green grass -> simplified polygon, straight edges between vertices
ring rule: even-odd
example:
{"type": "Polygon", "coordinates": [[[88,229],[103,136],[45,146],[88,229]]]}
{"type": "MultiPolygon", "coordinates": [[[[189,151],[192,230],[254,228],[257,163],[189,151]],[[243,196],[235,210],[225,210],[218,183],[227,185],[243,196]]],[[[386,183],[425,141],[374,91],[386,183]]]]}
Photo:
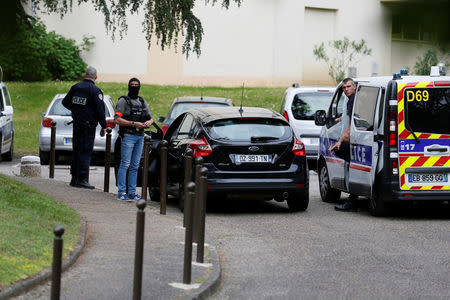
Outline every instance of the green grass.
{"type": "Polygon", "coordinates": [[[65,227],[64,241],[64,255],[68,254],[75,247],[80,229],[80,216],[75,210],[62,203],[57,201],[34,189],[14,180],[4,175],[0,175],[0,230],[1,234],[0,245],[0,288],[39,272],[52,264],[53,242],[54,237],[53,228],[59,224],[65,227]]]}
{"type": "MultiPolygon", "coordinates": [[[[15,142],[15,149],[16,155],[33,154],[37,154],[39,149],[39,142],[38,137],[41,119],[41,114],[46,110],[48,105],[56,93],[66,93],[75,82],[43,82],[33,83],[11,82],[7,84],[11,94],[14,110],[15,142]]],[[[242,92],[241,87],[234,88],[206,87],[202,89],[198,87],[170,86],[142,85],[140,94],[148,102],[150,110],[155,120],[159,116],[166,116],[172,102],[176,97],[185,96],[207,96],[226,97],[232,99],[235,105],[240,105],[242,92]]],[[[285,88],[245,88],[243,105],[269,108],[278,111],[285,88]]],[[[100,82],[96,84],[116,102],[121,95],[127,94],[127,83],[108,83],[100,82]]]]}

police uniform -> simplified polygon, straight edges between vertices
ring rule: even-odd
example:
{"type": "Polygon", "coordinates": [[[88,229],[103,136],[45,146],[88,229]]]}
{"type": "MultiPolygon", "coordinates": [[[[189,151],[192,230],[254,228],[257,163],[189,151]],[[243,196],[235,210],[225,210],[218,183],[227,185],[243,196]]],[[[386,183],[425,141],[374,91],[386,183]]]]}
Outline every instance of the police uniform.
{"type": "Polygon", "coordinates": [[[67,108],[72,111],[73,125],[73,153],[71,167],[72,180],[70,185],[88,188],[94,188],[87,183],[87,177],[94,145],[95,131],[98,122],[104,130],[106,127],[105,112],[105,107],[103,99],[103,92],[95,84],[92,80],[84,79],[83,81],[73,85],[61,103],[67,108]]]}

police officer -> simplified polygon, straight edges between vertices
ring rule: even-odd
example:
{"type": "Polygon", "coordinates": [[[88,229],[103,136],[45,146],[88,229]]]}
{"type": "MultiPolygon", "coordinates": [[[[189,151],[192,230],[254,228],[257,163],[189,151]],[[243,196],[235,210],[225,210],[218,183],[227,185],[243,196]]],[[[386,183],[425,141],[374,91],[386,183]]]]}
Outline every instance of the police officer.
{"type": "Polygon", "coordinates": [[[72,176],[70,186],[92,189],[95,187],[90,185],[87,180],[94,144],[96,126],[99,122],[101,126],[101,136],[105,134],[106,125],[105,114],[105,106],[103,100],[103,92],[94,84],[97,77],[97,73],[96,69],[92,67],[88,67],[86,71],[84,80],[72,86],[70,90],[62,101],[63,106],[72,111],[73,125],[73,151],[71,167],[70,171],[72,176]]]}
{"type": "Polygon", "coordinates": [[[128,95],[120,97],[116,107],[115,117],[115,121],[119,126],[119,133],[121,137],[121,161],[117,176],[118,194],[118,200],[123,201],[136,201],[141,199],[136,192],[137,175],[142,153],[144,138],[144,129],[149,127],[153,122],[148,106],[142,97],[138,96],[140,88],[140,81],[136,78],[130,78],[128,85],[128,95]],[[128,195],[126,183],[127,169],[129,174],[128,181],[128,195]]]}
{"type": "MultiPolygon", "coordinates": [[[[346,112],[346,116],[344,119],[344,125],[343,123],[345,129],[339,140],[333,146],[329,151],[334,151],[337,156],[345,160],[345,172],[346,177],[345,180],[348,184],[348,168],[350,160],[350,129],[351,119],[354,102],[355,95],[357,86],[352,78],[345,78],[342,85],[344,94],[348,97],[346,112]]],[[[350,193],[349,197],[343,204],[335,206],[335,210],[340,211],[357,212],[357,202],[358,196],[350,193]]],[[[341,121],[343,117],[339,117],[336,121],[341,121]]]]}

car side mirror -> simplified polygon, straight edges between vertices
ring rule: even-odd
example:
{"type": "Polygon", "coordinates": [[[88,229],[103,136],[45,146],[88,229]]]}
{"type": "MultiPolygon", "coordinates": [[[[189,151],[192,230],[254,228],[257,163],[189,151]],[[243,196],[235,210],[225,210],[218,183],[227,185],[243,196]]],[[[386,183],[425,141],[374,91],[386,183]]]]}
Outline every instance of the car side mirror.
{"type": "Polygon", "coordinates": [[[322,126],[326,124],[326,111],[324,110],[317,110],[314,115],[314,119],[315,125],[320,126],[322,126]]]}
{"type": "Polygon", "coordinates": [[[159,116],[157,120],[157,121],[161,123],[164,122],[165,118],[166,117],[160,116],[159,116]]]}
{"type": "Polygon", "coordinates": [[[41,117],[44,117],[45,116],[45,112],[44,111],[41,115],[41,117]]]}

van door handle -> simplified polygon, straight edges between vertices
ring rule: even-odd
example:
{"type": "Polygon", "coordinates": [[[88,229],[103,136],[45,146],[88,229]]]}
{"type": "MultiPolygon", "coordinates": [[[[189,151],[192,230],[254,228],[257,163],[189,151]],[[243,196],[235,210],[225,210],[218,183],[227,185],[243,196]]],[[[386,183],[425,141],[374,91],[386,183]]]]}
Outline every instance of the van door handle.
{"type": "Polygon", "coordinates": [[[433,148],[431,149],[427,149],[427,152],[447,152],[447,148],[433,148]]]}

